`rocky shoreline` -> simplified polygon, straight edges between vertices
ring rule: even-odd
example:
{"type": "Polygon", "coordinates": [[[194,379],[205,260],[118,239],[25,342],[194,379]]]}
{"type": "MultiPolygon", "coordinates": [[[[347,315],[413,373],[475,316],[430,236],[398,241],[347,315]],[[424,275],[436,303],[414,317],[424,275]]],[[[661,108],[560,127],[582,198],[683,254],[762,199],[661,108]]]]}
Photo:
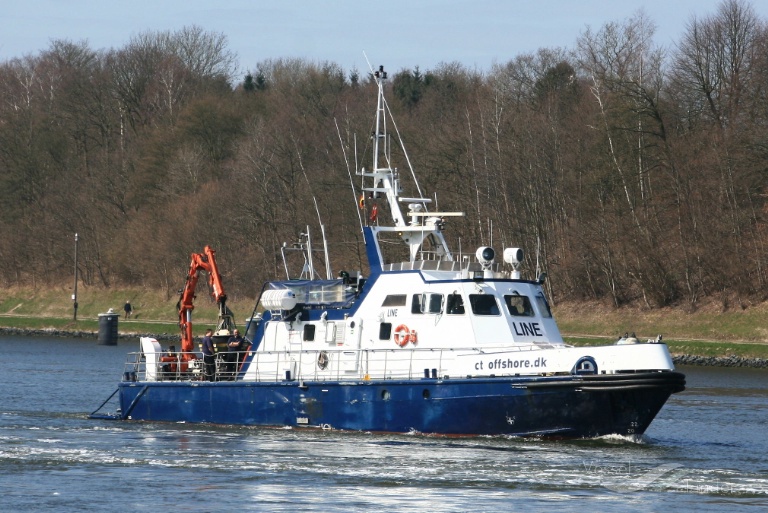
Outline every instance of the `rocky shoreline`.
{"type": "MultiPolygon", "coordinates": [[[[681,354],[676,354],[672,356],[674,365],[695,366],[730,367],[768,368],[768,359],[739,357],[735,356],[719,357],[681,354]]],[[[29,329],[0,327],[0,336],[41,336],[71,338],[98,338],[98,331],[71,331],[52,329],[29,329]]],[[[169,334],[165,333],[160,334],[154,333],[119,333],[118,338],[124,340],[142,337],[152,337],[159,341],[176,341],[180,338],[178,333],[169,334]]]]}
{"type": "Polygon", "coordinates": [[[768,359],[739,357],[735,356],[719,357],[692,355],[673,355],[673,361],[675,365],[692,366],[739,367],[762,368],[768,368],[768,359]]]}
{"type": "MultiPolygon", "coordinates": [[[[0,327],[0,336],[28,336],[51,337],[74,338],[98,338],[98,331],[81,331],[61,330],[49,328],[50,329],[29,329],[0,327]]],[[[170,341],[179,339],[179,333],[170,334],[166,333],[159,334],[153,333],[118,333],[119,340],[134,339],[141,337],[152,337],[159,341],[170,341]]]]}

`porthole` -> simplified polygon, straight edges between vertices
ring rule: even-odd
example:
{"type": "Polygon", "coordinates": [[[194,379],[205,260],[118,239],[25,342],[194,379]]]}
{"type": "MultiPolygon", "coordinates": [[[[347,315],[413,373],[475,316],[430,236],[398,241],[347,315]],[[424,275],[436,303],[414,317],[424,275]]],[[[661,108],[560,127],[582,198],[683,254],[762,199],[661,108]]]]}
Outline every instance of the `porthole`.
{"type": "Polygon", "coordinates": [[[424,389],[422,394],[424,399],[429,399],[431,394],[430,395],[430,391],[428,389],[424,389]]]}
{"type": "Polygon", "coordinates": [[[381,395],[382,400],[386,401],[390,400],[391,396],[390,392],[387,390],[382,390],[381,395]]]}

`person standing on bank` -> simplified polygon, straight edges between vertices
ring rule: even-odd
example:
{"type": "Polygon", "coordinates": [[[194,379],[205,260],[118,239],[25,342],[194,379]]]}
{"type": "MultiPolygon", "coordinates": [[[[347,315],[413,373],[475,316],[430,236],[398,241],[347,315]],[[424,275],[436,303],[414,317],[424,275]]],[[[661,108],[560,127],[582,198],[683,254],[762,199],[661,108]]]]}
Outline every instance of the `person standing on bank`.
{"type": "Polygon", "coordinates": [[[202,349],[204,364],[204,379],[208,381],[215,381],[215,350],[212,338],[212,329],[207,329],[203,338],[202,339],[202,349]]]}
{"type": "Polygon", "coordinates": [[[228,370],[233,381],[236,374],[240,351],[245,350],[246,343],[244,339],[240,334],[239,329],[233,329],[233,335],[228,339],[227,346],[228,346],[227,363],[228,370]]]}
{"type": "Polygon", "coordinates": [[[127,300],[124,305],[125,319],[129,318],[131,316],[132,312],[132,307],[130,303],[131,302],[127,300]]]}

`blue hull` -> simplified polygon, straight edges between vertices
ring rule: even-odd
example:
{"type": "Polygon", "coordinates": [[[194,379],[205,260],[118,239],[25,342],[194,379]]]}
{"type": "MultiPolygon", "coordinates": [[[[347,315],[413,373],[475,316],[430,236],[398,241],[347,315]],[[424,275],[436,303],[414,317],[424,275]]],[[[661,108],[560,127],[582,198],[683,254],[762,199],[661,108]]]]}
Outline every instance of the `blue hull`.
{"type": "Polygon", "coordinates": [[[426,379],[415,381],[305,382],[122,382],[119,387],[121,418],[137,420],[272,426],[316,427],[377,432],[417,432],[447,435],[494,435],[590,437],[612,434],[642,434],[671,394],[684,389],[684,376],[676,371],[634,374],[532,378],[426,379]]]}

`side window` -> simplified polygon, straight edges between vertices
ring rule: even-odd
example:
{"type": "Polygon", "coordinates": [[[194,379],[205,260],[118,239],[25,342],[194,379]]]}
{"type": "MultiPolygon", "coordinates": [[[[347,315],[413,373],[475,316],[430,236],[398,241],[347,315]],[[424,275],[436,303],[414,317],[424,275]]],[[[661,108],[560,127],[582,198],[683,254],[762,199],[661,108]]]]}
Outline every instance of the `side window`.
{"type": "Polygon", "coordinates": [[[407,298],[405,294],[399,294],[397,295],[387,295],[382,304],[382,307],[393,306],[406,306],[406,298],[407,298]]]}
{"type": "Polygon", "coordinates": [[[446,311],[448,315],[455,314],[464,314],[465,310],[462,295],[457,293],[447,295],[446,307],[446,311]]]}
{"type": "Polygon", "coordinates": [[[308,324],[304,326],[303,335],[303,340],[306,341],[314,341],[315,337],[315,330],[316,326],[313,324],[308,324]]]}
{"type": "Polygon", "coordinates": [[[510,314],[513,316],[534,316],[534,312],[530,301],[527,296],[515,295],[505,295],[504,299],[510,314]]]}
{"type": "Polygon", "coordinates": [[[392,324],[393,323],[381,323],[380,326],[379,336],[379,340],[388,340],[391,338],[392,324]]]}
{"type": "Polygon", "coordinates": [[[494,295],[488,294],[470,294],[469,298],[472,311],[475,315],[484,316],[496,316],[500,315],[500,311],[494,295]]]}
{"type": "Polygon", "coordinates": [[[552,316],[551,310],[547,301],[544,295],[540,293],[540,294],[535,297],[539,312],[542,317],[551,318],[552,316]]]}
{"type": "Polygon", "coordinates": [[[427,294],[428,300],[428,313],[437,314],[442,313],[443,301],[443,294],[427,294]]]}
{"type": "Polygon", "coordinates": [[[414,294],[412,298],[412,304],[411,313],[416,314],[421,314],[422,312],[422,295],[420,294],[414,294]]]}

